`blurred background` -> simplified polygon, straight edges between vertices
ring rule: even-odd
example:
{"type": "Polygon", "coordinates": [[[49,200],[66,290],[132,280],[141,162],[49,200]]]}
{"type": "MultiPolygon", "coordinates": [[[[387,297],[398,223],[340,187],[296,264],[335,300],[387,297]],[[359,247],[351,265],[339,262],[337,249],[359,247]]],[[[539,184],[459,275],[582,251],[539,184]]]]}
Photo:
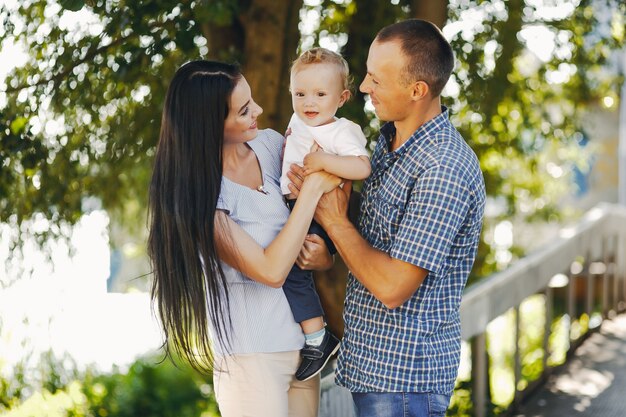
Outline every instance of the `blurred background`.
{"type": "MultiPolygon", "coordinates": [[[[541,246],[599,202],[626,203],[626,147],[626,120],[624,76],[626,69],[626,5],[620,0],[477,0],[146,0],[0,0],[0,283],[0,414],[15,416],[217,416],[209,378],[163,360],[162,338],[148,299],[151,277],[145,250],[147,191],[165,91],[174,71],[187,60],[205,58],[239,62],[264,113],[258,124],[283,132],[292,112],[288,86],[290,64],[300,51],[317,45],[341,52],[348,61],[357,87],[364,75],[368,47],[380,27],[413,16],[437,23],[454,48],[458,63],[443,93],[443,104],[449,107],[452,121],[480,158],[488,193],[485,226],[470,286],[511,264],[541,246]]],[[[334,269],[316,278],[331,328],[342,334],[341,312],[345,290],[345,268],[339,259],[334,269]]],[[[380,127],[370,102],[357,89],[353,98],[339,113],[362,125],[372,150],[380,127]]],[[[507,391],[493,401],[505,409],[512,396],[507,391]]],[[[449,415],[464,415],[463,406],[449,415]]]]}

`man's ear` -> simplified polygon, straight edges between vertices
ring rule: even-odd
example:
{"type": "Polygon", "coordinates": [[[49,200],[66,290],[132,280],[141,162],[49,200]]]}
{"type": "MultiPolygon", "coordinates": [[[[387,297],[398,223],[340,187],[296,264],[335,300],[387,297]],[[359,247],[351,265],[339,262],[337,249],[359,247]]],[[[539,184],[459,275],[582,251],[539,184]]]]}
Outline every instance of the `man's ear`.
{"type": "Polygon", "coordinates": [[[340,96],[339,107],[342,107],[345,102],[351,97],[351,93],[350,91],[346,89],[347,90],[343,90],[340,96]]]}
{"type": "Polygon", "coordinates": [[[418,101],[423,99],[428,96],[430,90],[429,86],[426,82],[422,81],[417,81],[413,84],[412,91],[412,96],[413,100],[418,101]]]}

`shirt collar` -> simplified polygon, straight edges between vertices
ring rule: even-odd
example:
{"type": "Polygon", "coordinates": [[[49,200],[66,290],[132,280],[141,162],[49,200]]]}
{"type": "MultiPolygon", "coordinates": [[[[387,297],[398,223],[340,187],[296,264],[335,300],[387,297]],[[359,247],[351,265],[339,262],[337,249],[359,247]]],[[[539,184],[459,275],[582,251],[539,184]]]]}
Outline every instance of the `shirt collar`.
{"type": "Polygon", "coordinates": [[[380,130],[380,133],[384,143],[383,150],[384,154],[394,154],[399,157],[416,143],[421,141],[421,138],[427,137],[442,128],[448,122],[448,108],[442,105],[440,114],[425,123],[418,128],[409,139],[393,152],[389,152],[391,141],[395,134],[396,130],[393,122],[388,122],[383,125],[380,130]]]}

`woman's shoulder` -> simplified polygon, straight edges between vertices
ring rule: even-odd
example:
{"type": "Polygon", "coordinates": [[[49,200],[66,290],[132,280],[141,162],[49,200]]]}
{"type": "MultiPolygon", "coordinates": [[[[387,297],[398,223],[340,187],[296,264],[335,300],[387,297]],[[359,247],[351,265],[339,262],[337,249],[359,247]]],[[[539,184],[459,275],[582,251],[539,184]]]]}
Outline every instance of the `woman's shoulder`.
{"type": "Polygon", "coordinates": [[[263,149],[270,155],[274,158],[279,158],[282,152],[284,140],[284,136],[277,132],[271,129],[264,129],[259,131],[257,137],[250,143],[254,148],[263,149]]]}
{"type": "Polygon", "coordinates": [[[266,144],[269,146],[276,146],[277,144],[281,147],[284,140],[284,136],[272,129],[263,129],[258,131],[258,135],[254,140],[254,142],[258,142],[266,144]]]}

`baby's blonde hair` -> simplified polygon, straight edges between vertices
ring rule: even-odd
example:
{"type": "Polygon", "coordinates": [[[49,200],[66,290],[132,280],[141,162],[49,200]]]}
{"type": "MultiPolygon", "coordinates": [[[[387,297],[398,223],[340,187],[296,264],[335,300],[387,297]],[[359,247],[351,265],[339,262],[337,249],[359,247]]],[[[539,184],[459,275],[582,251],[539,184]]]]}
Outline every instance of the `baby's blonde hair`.
{"type": "Polygon", "coordinates": [[[291,68],[291,73],[296,73],[306,66],[314,64],[328,64],[335,65],[341,77],[343,89],[352,93],[352,77],[350,76],[348,63],[341,55],[325,48],[319,47],[315,47],[303,52],[300,56],[293,61],[291,68]]]}

